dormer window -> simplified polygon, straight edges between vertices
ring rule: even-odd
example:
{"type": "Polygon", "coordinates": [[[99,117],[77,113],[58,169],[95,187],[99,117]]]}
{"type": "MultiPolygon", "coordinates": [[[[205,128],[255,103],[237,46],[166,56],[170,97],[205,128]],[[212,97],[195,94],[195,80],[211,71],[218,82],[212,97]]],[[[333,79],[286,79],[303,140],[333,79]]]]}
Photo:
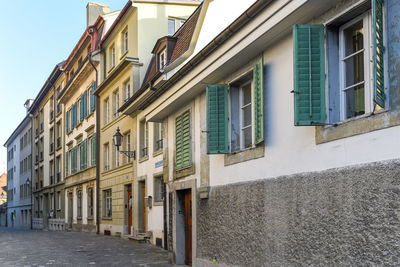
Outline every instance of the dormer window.
{"type": "Polygon", "coordinates": [[[159,70],[163,70],[167,62],[167,50],[165,49],[161,51],[158,57],[159,66],[159,70]]]}

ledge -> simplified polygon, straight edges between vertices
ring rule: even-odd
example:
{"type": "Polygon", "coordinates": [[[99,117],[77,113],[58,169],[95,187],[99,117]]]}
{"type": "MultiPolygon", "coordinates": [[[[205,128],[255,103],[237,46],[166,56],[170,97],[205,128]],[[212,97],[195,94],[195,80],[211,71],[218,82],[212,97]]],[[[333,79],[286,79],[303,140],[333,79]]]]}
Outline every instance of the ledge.
{"type": "Polygon", "coordinates": [[[193,163],[188,167],[183,169],[177,170],[176,171],[174,166],[173,178],[174,180],[177,179],[185,177],[190,175],[195,174],[195,164],[193,163]]]}
{"type": "Polygon", "coordinates": [[[156,157],[163,154],[163,149],[158,149],[160,150],[154,151],[152,156],[155,157],[156,157]]]}
{"type": "Polygon", "coordinates": [[[265,148],[263,142],[262,144],[256,147],[241,151],[231,154],[225,154],[224,159],[224,166],[227,166],[255,159],[259,158],[264,157],[265,148]]]}
{"type": "Polygon", "coordinates": [[[138,159],[140,160],[137,162],[141,163],[146,161],[150,158],[149,157],[147,154],[146,156],[144,156],[138,159]]]}
{"type": "Polygon", "coordinates": [[[374,114],[370,114],[362,117],[339,123],[335,125],[323,126],[316,126],[315,140],[316,144],[321,144],[332,141],[337,140],[348,137],[362,134],[391,127],[400,125],[400,110],[395,110],[391,111],[381,111],[374,114]]]}

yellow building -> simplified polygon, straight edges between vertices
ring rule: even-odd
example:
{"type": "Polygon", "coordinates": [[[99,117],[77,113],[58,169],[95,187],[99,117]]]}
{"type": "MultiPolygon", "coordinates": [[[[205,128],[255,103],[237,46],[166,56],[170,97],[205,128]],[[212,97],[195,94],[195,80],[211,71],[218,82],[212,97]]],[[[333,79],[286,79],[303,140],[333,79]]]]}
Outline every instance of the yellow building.
{"type": "MultiPolygon", "coordinates": [[[[175,32],[193,12],[200,2],[196,1],[157,1],[129,1],[121,11],[119,16],[104,37],[101,44],[102,51],[100,69],[101,82],[95,92],[98,96],[100,105],[98,112],[100,131],[100,142],[99,147],[100,159],[99,163],[100,177],[100,199],[101,218],[100,231],[105,234],[122,235],[129,235],[136,238],[149,238],[151,243],[161,245],[164,238],[163,231],[163,218],[162,203],[158,202],[160,209],[151,216],[152,209],[153,182],[148,180],[145,176],[137,177],[137,161],[144,162],[149,160],[148,134],[149,124],[138,122],[137,113],[128,115],[119,113],[119,108],[132,97],[134,98],[146,77],[149,64],[153,61],[151,52],[155,42],[161,37],[175,32]],[[123,136],[121,151],[136,151],[136,158],[130,158],[119,152],[113,142],[113,137],[118,128],[123,136]]],[[[162,155],[162,149],[159,150],[157,155],[162,155]]]]}
{"type": "Polygon", "coordinates": [[[96,228],[96,153],[96,108],[95,97],[93,93],[96,87],[97,75],[99,67],[99,61],[91,56],[96,52],[103,33],[107,29],[107,24],[117,16],[118,12],[109,13],[109,7],[95,3],[89,3],[87,7],[88,14],[87,27],[63,66],[63,72],[67,78],[66,83],[59,96],[59,100],[65,107],[65,140],[64,144],[65,156],[65,221],[68,228],[73,230],[95,232],[96,228]]]}

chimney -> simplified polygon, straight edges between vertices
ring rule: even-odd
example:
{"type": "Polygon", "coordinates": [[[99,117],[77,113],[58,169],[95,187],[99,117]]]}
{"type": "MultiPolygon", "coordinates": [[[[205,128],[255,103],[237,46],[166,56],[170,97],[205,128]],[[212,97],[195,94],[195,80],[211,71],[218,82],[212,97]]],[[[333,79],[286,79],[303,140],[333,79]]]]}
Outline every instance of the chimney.
{"type": "Polygon", "coordinates": [[[25,109],[26,108],[27,113],[28,113],[30,108],[32,105],[34,101],[34,99],[30,99],[26,100],[26,102],[24,104],[25,109]]]}
{"type": "Polygon", "coordinates": [[[89,2],[86,7],[87,11],[87,26],[89,26],[93,25],[96,21],[99,15],[102,15],[110,12],[110,10],[109,6],[106,5],[93,2],[89,2]]]}

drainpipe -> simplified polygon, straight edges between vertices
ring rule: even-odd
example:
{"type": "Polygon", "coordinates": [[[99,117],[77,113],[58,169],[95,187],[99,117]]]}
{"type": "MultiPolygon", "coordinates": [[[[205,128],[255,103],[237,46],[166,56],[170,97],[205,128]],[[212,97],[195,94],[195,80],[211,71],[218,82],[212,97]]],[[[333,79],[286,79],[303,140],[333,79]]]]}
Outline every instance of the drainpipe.
{"type": "MultiPolygon", "coordinates": [[[[100,167],[99,169],[100,155],[99,151],[100,143],[100,117],[99,113],[100,105],[99,97],[95,94],[95,101],[96,123],[96,233],[100,235],[100,207],[99,203],[100,199],[100,167]]],[[[98,82],[98,71],[92,61],[92,52],[90,52],[88,58],[90,64],[93,68],[95,72],[96,77],[95,80],[95,88],[97,88],[98,82]]],[[[88,30],[88,34],[93,38],[93,34],[94,34],[93,28],[89,28],[88,30]]]]}
{"type": "Polygon", "coordinates": [[[53,218],[56,218],[57,216],[56,197],[56,171],[56,89],[53,83],[53,129],[53,180],[54,184],[53,191],[53,218]]]}

